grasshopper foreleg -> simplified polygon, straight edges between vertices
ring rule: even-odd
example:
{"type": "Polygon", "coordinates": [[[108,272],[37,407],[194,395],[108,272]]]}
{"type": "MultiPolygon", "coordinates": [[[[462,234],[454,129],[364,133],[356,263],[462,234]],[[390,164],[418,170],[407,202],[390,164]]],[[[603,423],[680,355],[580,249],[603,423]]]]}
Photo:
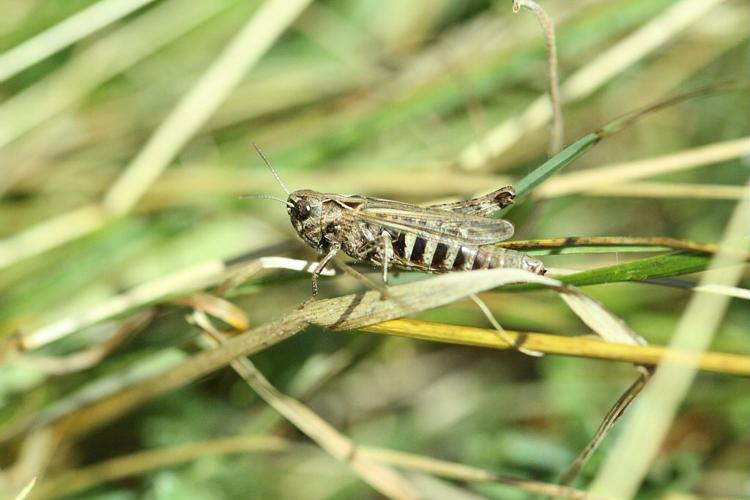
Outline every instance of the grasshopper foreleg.
{"type": "Polygon", "coordinates": [[[390,261],[393,257],[393,247],[391,237],[387,231],[383,231],[380,236],[381,241],[382,245],[382,279],[384,286],[388,286],[388,265],[390,261]]]}
{"type": "Polygon", "coordinates": [[[318,279],[320,275],[331,260],[337,254],[340,248],[339,246],[332,246],[329,250],[327,254],[321,259],[316,267],[312,273],[312,294],[315,298],[318,294],[318,279]]]}

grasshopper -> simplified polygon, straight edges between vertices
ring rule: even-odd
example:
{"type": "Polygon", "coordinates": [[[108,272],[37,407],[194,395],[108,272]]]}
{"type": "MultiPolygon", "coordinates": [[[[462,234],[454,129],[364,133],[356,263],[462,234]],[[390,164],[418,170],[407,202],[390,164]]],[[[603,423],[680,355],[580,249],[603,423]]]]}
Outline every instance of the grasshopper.
{"type": "Polygon", "coordinates": [[[286,200],[267,196],[259,197],[275,199],[285,204],[294,229],[305,242],[323,256],[312,273],[312,296],[318,295],[318,277],[338,252],[343,252],[358,261],[368,263],[381,268],[383,284],[387,286],[389,269],[393,268],[430,273],[439,273],[498,268],[516,268],[543,275],[546,271],[542,262],[524,253],[494,246],[495,243],[509,239],[514,234],[514,227],[509,221],[486,217],[512,204],[515,197],[513,186],[506,186],[480,197],[458,202],[432,205],[424,207],[395,201],[360,196],[325,193],[304,189],[290,192],[261,150],[255,145],[256,150],[288,196],[286,200]]]}

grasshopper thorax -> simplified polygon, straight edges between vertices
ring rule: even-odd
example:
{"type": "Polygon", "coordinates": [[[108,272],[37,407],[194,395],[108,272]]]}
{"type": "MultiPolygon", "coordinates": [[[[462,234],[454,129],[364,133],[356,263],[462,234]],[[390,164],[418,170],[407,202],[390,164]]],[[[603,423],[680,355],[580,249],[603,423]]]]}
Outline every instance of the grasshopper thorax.
{"type": "Polygon", "coordinates": [[[322,193],[310,190],[298,190],[289,194],[287,201],[287,209],[292,225],[301,238],[311,246],[319,251],[323,251],[326,245],[326,241],[323,237],[322,221],[324,213],[324,203],[327,197],[322,193]]]}

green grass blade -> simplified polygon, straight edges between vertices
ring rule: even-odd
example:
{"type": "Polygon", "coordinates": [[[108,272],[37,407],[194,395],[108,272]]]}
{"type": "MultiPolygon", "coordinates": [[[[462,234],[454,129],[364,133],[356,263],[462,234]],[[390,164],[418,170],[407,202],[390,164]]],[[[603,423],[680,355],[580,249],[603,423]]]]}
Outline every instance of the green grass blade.
{"type": "MultiPolygon", "coordinates": [[[[554,156],[520,180],[516,185],[517,199],[520,200],[529,194],[537,186],[585,153],[602,139],[617,133],[644,117],[654,112],[676,105],[693,98],[718,92],[740,89],[750,85],[750,80],[739,80],[710,85],[677,95],[660,101],[651,105],[624,115],[611,121],[595,132],[589,133],[554,156]]],[[[503,213],[507,214],[507,210],[503,213]]]]}
{"type": "MultiPolygon", "coordinates": [[[[705,270],[711,256],[707,254],[683,253],[673,253],[666,255],[662,255],[640,259],[630,262],[597,268],[563,276],[554,276],[554,278],[564,283],[577,286],[584,286],[623,282],[643,281],[648,279],[678,276],[699,272],[705,270]]],[[[502,291],[525,291],[541,289],[541,287],[531,284],[511,285],[503,287],[502,291]]]]}
{"type": "Polygon", "coordinates": [[[596,133],[589,133],[569,146],[524,177],[516,184],[517,199],[521,199],[527,195],[540,184],[555,173],[559,171],[589,150],[600,140],[600,136],[596,133]]]}
{"type": "Polygon", "coordinates": [[[683,275],[705,270],[711,255],[700,254],[674,253],[672,254],[650,257],[629,262],[585,271],[558,278],[563,282],[579,286],[618,282],[641,281],[648,279],[683,275]]]}

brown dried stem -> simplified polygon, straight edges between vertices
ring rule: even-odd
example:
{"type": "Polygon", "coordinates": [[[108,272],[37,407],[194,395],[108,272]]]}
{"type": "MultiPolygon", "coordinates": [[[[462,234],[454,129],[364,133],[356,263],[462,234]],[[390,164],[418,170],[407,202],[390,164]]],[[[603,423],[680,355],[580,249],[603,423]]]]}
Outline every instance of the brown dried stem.
{"type": "Polygon", "coordinates": [[[717,246],[713,244],[706,244],[685,240],[667,237],[635,237],[613,236],[594,236],[590,237],[579,237],[555,238],[532,240],[519,240],[503,242],[496,244],[504,248],[524,250],[541,249],[558,249],[576,247],[598,246],[602,247],[611,246],[649,246],[700,253],[712,254],[716,252],[717,246]]]}
{"type": "Polygon", "coordinates": [[[650,378],[653,372],[652,370],[644,367],[639,367],[641,372],[637,380],[621,395],[607,414],[594,435],[586,446],[579,454],[567,470],[561,477],[559,484],[564,485],[570,484],[579,472],[585,465],[591,457],[602,441],[631,404],[635,401],[635,399],[641,392],[650,378]]]}
{"type": "MultiPolygon", "coordinates": [[[[419,497],[419,493],[413,485],[402,476],[390,468],[375,463],[356,453],[357,445],[337,430],[307,406],[287,395],[282,393],[268,381],[249,359],[242,357],[231,361],[230,365],[261,398],[301,431],[337,460],[348,465],[352,470],[377,491],[389,498],[404,499],[415,499],[419,497]]],[[[205,331],[202,338],[209,348],[215,348],[227,342],[227,337],[210,323],[207,316],[200,311],[196,311],[192,316],[196,324],[205,331]]]]}
{"type": "MultiPolygon", "coordinates": [[[[547,354],[555,354],[605,360],[629,362],[646,365],[655,365],[668,355],[679,363],[686,364],[696,363],[700,370],[743,376],[750,376],[750,356],[712,352],[706,352],[696,356],[689,353],[671,351],[663,346],[651,345],[630,345],[607,342],[591,337],[568,337],[557,335],[506,330],[507,334],[516,344],[520,343],[527,348],[547,354]]],[[[360,330],[373,333],[402,336],[417,339],[498,349],[508,349],[512,347],[498,336],[496,330],[404,319],[399,319],[364,327],[360,330]]]]}
{"type": "MultiPolygon", "coordinates": [[[[180,464],[213,454],[266,453],[294,452],[305,449],[306,445],[274,436],[239,436],[196,442],[175,446],[143,451],[103,461],[83,468],[70,470],[45,480],[35,491],[35,498],[45,498],[55,495],[68,494],[90,488],[108,481],[113,481],[149,472],[161,468],[180,464]]],[[[384,448],[359,446],[356,454],[380,463],[465,482],[494,482],[518,487],[537,494],[574,499],[594,498],[585,492],[572,488],[533,481],[528,481],[499,475],[493,472],[462,464],[384,448]]]]}
{"type": "Polygon", "coordinates": [[[553,156],[562,149],[564,138],[564,124],[560,100],[558,69],[558,63],[554,25],[553,21],[540,5],[532,0],[513,0],[513,12],[518,13],[522,7],[533,13],[541,25],[544,34],[548,57],[548,70],[550,101],[552,112],[551,132],[548,155],[553,156]]]}

